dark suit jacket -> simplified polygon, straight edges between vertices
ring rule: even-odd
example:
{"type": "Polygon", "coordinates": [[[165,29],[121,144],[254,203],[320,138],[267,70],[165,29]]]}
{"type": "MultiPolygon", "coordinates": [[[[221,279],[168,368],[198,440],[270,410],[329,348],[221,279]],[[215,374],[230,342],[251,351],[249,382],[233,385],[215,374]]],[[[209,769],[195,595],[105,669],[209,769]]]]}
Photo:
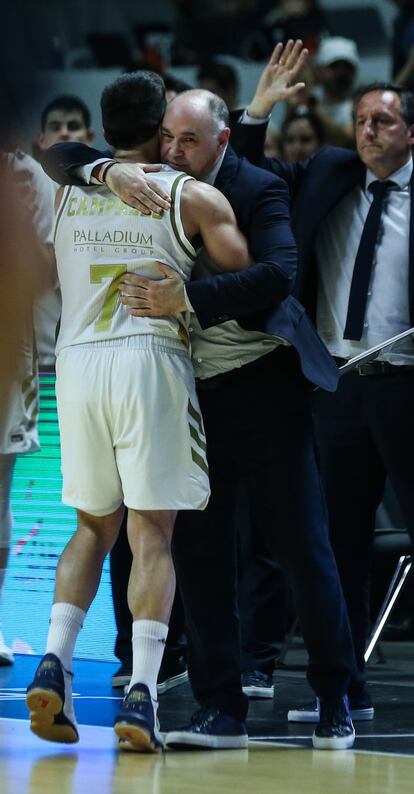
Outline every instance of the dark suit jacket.
{"type": "MultiPolygon", "coordinates": [[[[236,124],[232,129],[231,142],[239,154],[246,156],[253,162],[283,178],[288,184],[291,198],[292,226],[297,244],[299,261],[298,276],[294,292],[304,303],[311,316],[314,316],[316,288],[316,272],[314,256],[314,245],[319,226],[338,202],[358,184],[364,184],[366,169],[356,152],[351,150],[327,146],[320,148],[309,160],[296,163],[285,163],[275,159],[265,158],[263,154],[263,148],[266,125],[252,125],[236,124]]],[[[409,300],[411,324],[414,327],[414,213],[412,203],[414,199],[414,171],[411,186],[411,204],[409,254],[409,300]]]]}
{"type": "MultiPolygon", "coordinates": [[[[300,303],[290,295],[296,276],[296,248],[291,229],[288,202],[289,198],[286,183],[274,175],[253,166],[245,159],[237,157],[229,146],[214,185],[225,194],[234,209],[240,228],[246,235],[255,264],[246,271],[221,274],[208,279],[194,281],[187,285],[188,296],[203,329],[235,318],[242,327],[261,331],[287,339],[297,350],[304,375],[313,383],[332,392],[336,389],[339,375],[336,365],[320,339],[300,303]]],[[[90,163],[104,154],[78,143],[56,145],[45,152],[42,163],[47,173],[59,183],[75,183],[79,181],[69,174],[70,169],[90,163]]]]}

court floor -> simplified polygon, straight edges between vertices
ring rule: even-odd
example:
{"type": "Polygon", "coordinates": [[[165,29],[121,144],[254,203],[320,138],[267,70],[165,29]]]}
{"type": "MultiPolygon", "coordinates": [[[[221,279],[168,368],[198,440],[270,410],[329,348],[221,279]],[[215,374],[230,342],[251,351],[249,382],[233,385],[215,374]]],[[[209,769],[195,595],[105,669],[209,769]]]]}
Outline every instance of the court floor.
{"type": "MultiPolygon", "coordinates": [[[[353,750],[340,752],[314,751],[311,747],[312,725],[287,724],[286,713],[290,706],[306,701],[311,696],[304,674],[305,652],[299,647],[289,653],[286,667],[275,672],[276,691],[275,700],[251,701],[248,724],[250,740],[248,750],[224,751],[169,751],[157,756],[118,751],[112,726],[120,701],[120,691],[111,689],[110,678],[116,666],[110,663],[80,660],[75,662],[75,706],[80,727],[80,743],[72,746],[45,743],[30,733],[24,701],[25,689],[38,663],[38,656],[17,656],[14,667],[0,669],[0,794],[116,794],[220,794],[226,792],[264,794],[384,794],[412,792],[414,788],[414,678],[413,673],[414,643],[383,644],[386,664],[372,664],[370,668],[370,686],[376,708],[375,721],[356,724],[357,739],[353,750]]],[[[195,706],[189,685],[185,684],[160,697],[160,722],[164,731],[185,723],[195,706]]]]}

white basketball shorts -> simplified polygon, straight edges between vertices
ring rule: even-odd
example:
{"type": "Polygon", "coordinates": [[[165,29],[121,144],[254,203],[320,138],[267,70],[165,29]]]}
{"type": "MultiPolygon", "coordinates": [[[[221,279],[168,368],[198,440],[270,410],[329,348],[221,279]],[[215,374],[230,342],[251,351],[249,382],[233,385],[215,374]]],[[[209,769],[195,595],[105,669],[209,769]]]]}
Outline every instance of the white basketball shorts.
{"type": "Polygon", "coordinates": [[[204,509],[210,494],[204,430],[195,388],[192,366],[187,352],[180,348],[175,350],[156,342],[135,338],[126,346],[118,346],[127,340],[68,347],[59,352],[56,367],[56,391],[61,440],[63,487],[62,499],[64,503],[96,516],[108,515],[116,510],[124,500],[127,507],[139,510],[165,510],[204,509]]]}

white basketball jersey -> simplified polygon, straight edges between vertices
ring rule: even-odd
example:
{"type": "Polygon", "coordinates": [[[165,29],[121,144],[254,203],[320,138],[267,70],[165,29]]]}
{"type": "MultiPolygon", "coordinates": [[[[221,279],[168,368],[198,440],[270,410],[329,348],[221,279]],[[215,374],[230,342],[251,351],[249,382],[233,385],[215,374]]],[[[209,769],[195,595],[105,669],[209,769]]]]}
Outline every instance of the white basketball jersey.
{"type": "Polygon", "coordinates": [[[66,187],[56,219],[55,242],[58,274],[62,293],[62,317],[56,352],[68,346],[144,334],[150,334],[180,340],[188,346],[187,319],[182,313],[164,319],[132,317],[120,302],[117,285],[126,272],[136,273],[158,281],[164,277],[155,264],[156,260],[171,266],[185,281],[189,279],[196,255],[195,249],[185,235],[181,219],[180,204],[182,186],[191,177],[164,166],[162,171],[150,175],[171,197],[171,211],[146,216],[111,194],[106,187],[66,187]]]}

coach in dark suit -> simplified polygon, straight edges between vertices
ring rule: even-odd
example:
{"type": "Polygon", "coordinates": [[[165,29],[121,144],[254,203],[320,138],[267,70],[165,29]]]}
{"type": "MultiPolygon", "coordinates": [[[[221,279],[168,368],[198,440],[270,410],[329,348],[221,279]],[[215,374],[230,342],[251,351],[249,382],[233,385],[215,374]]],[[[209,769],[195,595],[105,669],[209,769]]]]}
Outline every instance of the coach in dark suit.
{"type": "MultiPolygon", "coordinates": [[[[180,513],[174,536],[174,559],[186,613],[189,671],[194,693],[202,708],[186,728],[167,734],[168,746],[245,747],[247,738],[244,722],[248,705],[240,685],[240,645],[237,597],[236,534],[234,514],[237,481],[244,477],[264,546],[282,561],[290,575],[309,656],[308,677],[324,708],[314,736],[315,747],[350,747],[354,739],[345,699],[353,657],[348,621],[334,559],[329,543],[324,503],[315,458],[308,382],[333,391],[339,375],[301,305],[289,295],[296,275],[296,252],[290,226],[287,190],[284,182],[238,158],[227,145],[229,133],[225,104],[209,92],[193,91],[180,95],[168,106],[162,127],[161,154],[166,163],[212,183],[226,194],[234,209],[241,229],[246,233],[255,263],[241,278],[236,273],[193,281],[175,298],[176,281],[171,279],[173,299],[169,300],[170,279],[151,283],[138,276],[128,278],[124,291],[136,297],[123,299],[137,314],[162,314],[185,309],[189,300],[194,311],[193,358],[207,437],[212,496],[204,513],[180,513]]],[[[81,148],[58,148],[50,169],[52,150],[48,150],[49,174],[58,178],[55,168],[80,165],[91,159],[81,148]]],[[[112,183],[126,166],[114,165],[110,170],[112,183]]]]}
{"type": "MultiPolygon", "coordinates": [[[[321,148],[307,163],[284,163],[263,158],[264,124],[253,124],[254,118],[267,116],[273,104],[271,94],[278,78],[276,64],[268,65],[248,113],[252,117],[236,125],[232,141],[237,150],[288,181],[292,202],[292,224],[298,247],[300,275],[294,288],[316,320],[318,332],[340,364],[360,352],[414,326],[414,234],[412,145],[414,141],[414,97],[410,92],[384,82],[365,87],[355,100],[356,152],[328,147],[321,148]]],[[[412,485],[412,455],[414,440],[414,351],[412,337],[397,348],[384,351],[377,360],[343,377],[336,394],[315,393],[314,412],[321,457],[322,474],[327,496],[331,535],[351,621],[358,668],[353,674],[349,692],[354,718],[371,719],[373,710],[366,687],[364,654],[369,626],[369,575],[376,511],[382,498],[387,474],[397,496],[409,532],[414,541],[414,493],[412,485]]],[[[291,716],[308,720],[311,714],[306,710],[291,716]]]]}

